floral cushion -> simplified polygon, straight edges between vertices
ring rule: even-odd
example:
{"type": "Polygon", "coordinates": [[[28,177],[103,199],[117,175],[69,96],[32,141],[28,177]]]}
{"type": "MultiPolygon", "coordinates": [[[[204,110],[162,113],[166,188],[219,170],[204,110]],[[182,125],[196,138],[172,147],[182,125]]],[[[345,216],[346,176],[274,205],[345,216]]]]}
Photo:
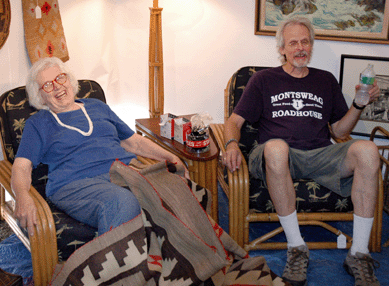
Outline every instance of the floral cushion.
{"type": "MultiPolygon", "coordinates": [[[[52,211],[56,228],[58,248],[58,252],[60,261],[65,260],[80,246],[96,237],[97,230],[81,223],[75,220],[55,207],[52,203],[47,200],[45,195],[45,189],[48,170],[47,165],[41,164],[32,171],[32,184],[42,196],[46,199],[52,211]]],[[[38,111],[29,105],[26,95],[25,86],[14,89],[3,94],[0,99],[1,106],[0,111],[1,130],[6,159],[13,163],[22,135],[26,120],[32,115],[38,111]]],[[[97,82],[89,80],[79,80],[79,89],[78,98],[96,98],[106,102],[104,93],[101,87],[97,82]]]]}
{"type": "MultiPolygon", "coordinates": [[[[351,197],[346,198],[339,195],[320,185],[312,180],[295,180],[294,185],[296,192],[296,207],[298,212],[318,212],[322,211],[333,212],[348,212],[353,210],[353,206],[351,202],[351,197]]],[[[269,67],[262,67],[248,66],[240,69],[233,75],[229,91],[229,98],[228,107],[230,115],[241,97],[244,89],[251,76],[256,72],[269,67]]],[[[273,204],[268,191],[265,187],[263,181],[254,178],[250,176],[250,210],[257,212],[275,212],[273,204]]],[[[242,127],[241,132],[241,139],[239,143],[240,148],[247,162],[250,151],[258,144],[256,140],[258,130],[257,123],[251,124],[246,121],[242,127]]]]}

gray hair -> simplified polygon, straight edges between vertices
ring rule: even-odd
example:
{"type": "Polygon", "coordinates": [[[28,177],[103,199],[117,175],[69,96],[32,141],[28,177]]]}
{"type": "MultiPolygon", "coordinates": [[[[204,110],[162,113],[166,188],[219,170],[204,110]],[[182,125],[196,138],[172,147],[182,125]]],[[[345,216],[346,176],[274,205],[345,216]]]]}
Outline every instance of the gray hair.
{"type": "MultiPolygon", "coordinates": [[[[315,32],[313,26],[309,19],[301,16],[293,16],[285,20],[280,24],[276,33],[276,38],[278,51],[279,53],[280,49],[285,47],[284,31],[286,27],[296,25],[300,25],[304,26],[308,29],[310,36],[310,40],[312,47],[314,42],[315,32]]],[[[286,59],[284,55],[280,54],[279,58],[282,63],[282,64],[286,63],[286,59]]]]}
{"type": "Polygon", "coordinates": [[[30,105],[34,107],[39,110],[42,109],[50,109],[45,105],[43,104],[43,100],[39,92],[40,87],[36,79],[39,73],[51,67],[56,66],[60,69],[62,73],[66,73],[68,79],[73,89],[75,96],[78,92],[78,81],[68,68],[63,62],[63,61],[58,58],[54,57],[46,57],[48,58],[43,58],[34,63],[31,68],[27,77],[26,89],[28,98],[30,105]]]}

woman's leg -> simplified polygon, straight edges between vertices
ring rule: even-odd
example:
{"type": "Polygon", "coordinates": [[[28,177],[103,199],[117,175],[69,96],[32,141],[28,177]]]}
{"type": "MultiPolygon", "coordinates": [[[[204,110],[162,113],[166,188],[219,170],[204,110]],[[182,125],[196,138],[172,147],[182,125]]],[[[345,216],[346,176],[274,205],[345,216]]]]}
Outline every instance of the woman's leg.
{"type": "Polygon", "coordinates": [[[130,190],[118,186],[110,182],[109,173],[95,177],[76,181],[69,184],[62,188],[49,198],[56,206],[75,219],[98,229],[98,234],[100,235],[134,218],[140,214],[140,207],[136,198],[130,190]]]}

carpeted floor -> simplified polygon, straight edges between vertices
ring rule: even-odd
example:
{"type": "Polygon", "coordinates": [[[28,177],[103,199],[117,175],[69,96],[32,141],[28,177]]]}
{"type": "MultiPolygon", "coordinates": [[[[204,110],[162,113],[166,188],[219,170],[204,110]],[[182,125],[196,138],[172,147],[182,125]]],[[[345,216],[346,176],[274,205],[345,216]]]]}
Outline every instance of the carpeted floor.
{"type": "MultiPolygon", "coordinates": [[[[348,250],[342,249],[331,249],[327,250],[310,250],[310,259],[308,271],[308,286],[354,286],[354,279],[343,269],[343,262],[347,254],[348,250]]],[[[286,261],[286,250],[259,250],[250,252],[250,256],[255,256],[260,255],[265,257],[270,269],[281,277],[286,261]]],[[[383,247],[381,253],[372,253],[372,257],[380,263],[380,267],[376,271],[376,275],[382,286],[389,286],[389,247],[383,247]]],[[[219,224],[224,230],[228,231],[228,200],[225,194],[219,188],[219,224]]],[[[323,240],[332,235],[335,242],[336,236],[318,227],[302,227],[301,232],[306,241],[310,241],[314,237],[316,240],[320,236],[323,240]]],[[[276,223],[269,223],[265,224],[258,223],[250,225],[250,240],[255,238],[280,225],[276,223]]],[[[383,222],[382,241],[384,244],[389,238],[389,215],[384,212],[383,222]]],[[[334,226],[338,227],[347,234],[352,235],[352,222],[345,222],[343,223],[334,223],[334,226]]],[[[272,239],[275,241],[286,241],[285,235],[282,233],[272,239]]]]}
{"type": "Polygon", "coordinates": [[[7,238],[11,235],[14,233],[12,231],[4,220],[0,220],[0,242],[7,238]]]}

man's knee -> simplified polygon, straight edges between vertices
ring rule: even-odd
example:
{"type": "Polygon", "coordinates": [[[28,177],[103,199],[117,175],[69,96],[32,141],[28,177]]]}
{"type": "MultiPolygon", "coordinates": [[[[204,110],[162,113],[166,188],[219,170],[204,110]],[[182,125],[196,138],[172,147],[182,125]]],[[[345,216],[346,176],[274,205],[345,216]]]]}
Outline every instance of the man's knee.
{"type": "Polygon", "coordinates": [[[374,142],[366,140],[358,140],[350,146],[348,154],[354,158],[355,158],[356,163],[356,167],[359,166],[364,168],[368,168],[374,170],[378,170],[379,168],[380,162],[380,158],[378,148],[374,142]]]}
{"type": "Polygon", "coordinates": [[[264,152],[264,156],[266,164],[267,167],[274,168],[284,167],[288,166],[289,158],[289,146],[284,140],[278,139],[268,141],[265,145],[264,152]]]}

